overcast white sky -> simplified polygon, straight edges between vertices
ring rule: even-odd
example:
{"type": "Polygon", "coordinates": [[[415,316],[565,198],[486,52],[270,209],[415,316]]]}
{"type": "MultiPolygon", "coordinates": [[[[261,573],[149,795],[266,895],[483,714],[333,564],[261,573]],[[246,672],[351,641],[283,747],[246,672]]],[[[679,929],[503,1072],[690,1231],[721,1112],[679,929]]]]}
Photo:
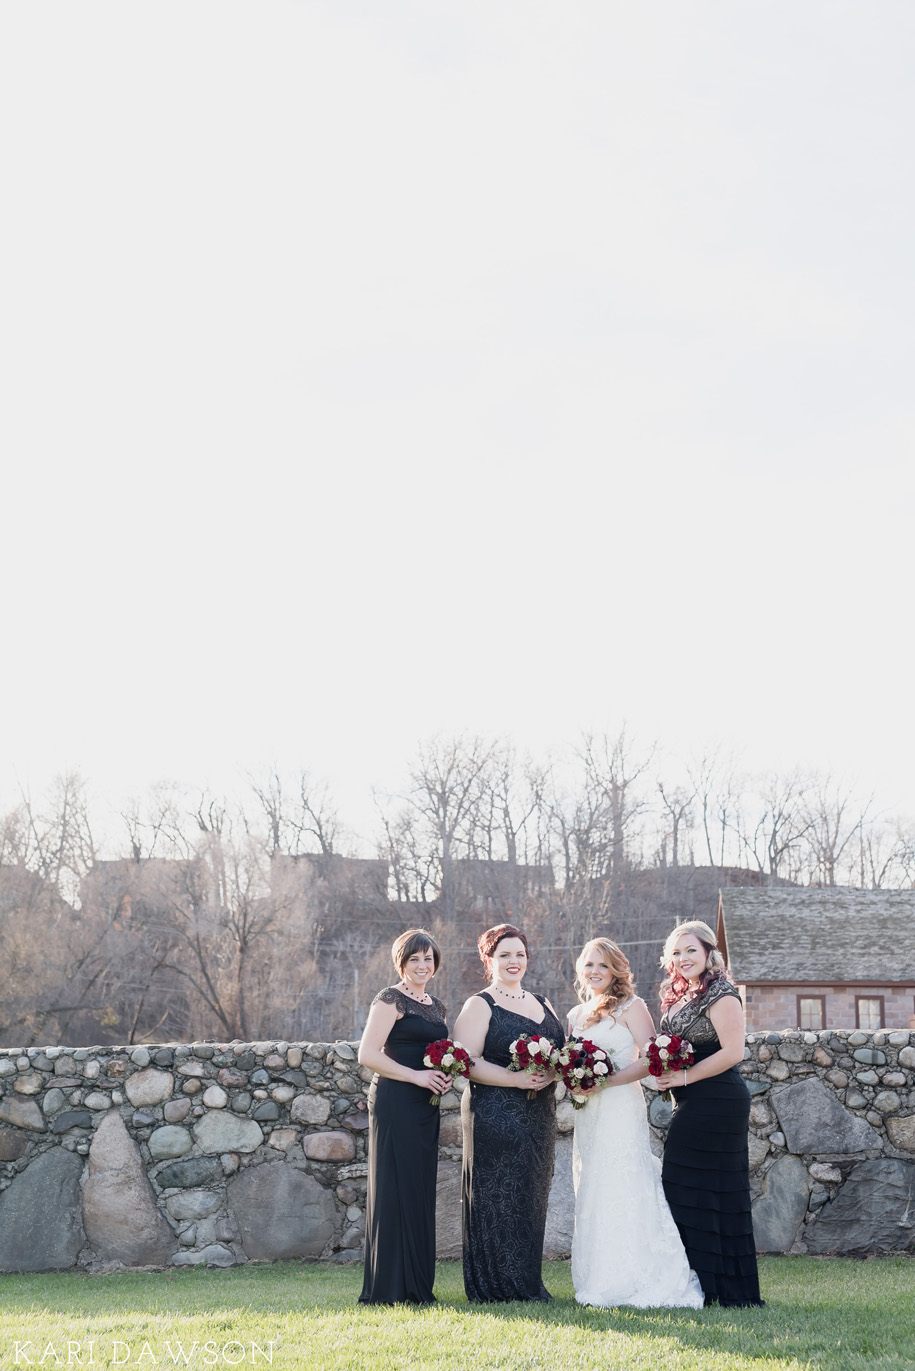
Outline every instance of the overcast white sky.
{"type": "Polygon", "coordinates": [[[913,438],[915,11],[907,1],[733,0],[549,3],[536,0],[330,0],[326,3],[53,1],[0,8],[2,487],[2,804],[76,765],[104,806],[164,778],[231,787],[243,771],[273,762],[327,776],[357,828],[370,822],[369,787],[396,788],[416,741],[437,731],[505,732],[540,754],[588,729],[631,729],[684,753],[721,738],[753,767],[810,765],[854,776],[890,810],[915,811],[912,691],[913,438]]]}

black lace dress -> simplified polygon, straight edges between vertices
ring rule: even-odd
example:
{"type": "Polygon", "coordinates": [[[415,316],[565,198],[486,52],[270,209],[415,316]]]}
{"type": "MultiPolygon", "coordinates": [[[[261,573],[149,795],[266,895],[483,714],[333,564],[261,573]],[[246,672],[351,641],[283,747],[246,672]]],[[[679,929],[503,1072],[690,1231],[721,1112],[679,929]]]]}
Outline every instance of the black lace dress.
{"type": "MultiPolygon", "coordinates": [[[[736,1066],[673,1092],[676,1105],[665,1144],[662,1173],[665,1195],[684,1244],[689,1264],[698,1276],[708,1303],[732,1306],[761,1305],[750,1201],[748,1155],[749,1092],[736,1066]]],[[[720,1049],[720,1042],[708,1015],[709,1008],[725,995],[740,996],[731,982],[716,978],[700,998],[682,1005],[674,1014],[664,1013],[660,1029],[688,1039],[693,1045],[697,1063],[720,1049]]]]}
{"type": "MultiPolygon", "coordinates": [[[[365,1303],[432,1302],[435,1271],[435,1217],[440,1109],[430,1103],[430,1089],[376,1075],[369,1091],[368,1172],[364,1282],[360,1301],[365,1303]]],[[[423,1005],[392,986],[380,992],[373,1001],[395,1005],[402,1017],[396,1021],[385,1043],[385,1053],[399,1063],[416,1070],[424,1068],[423,1057],[429,1043],[447,1037],[444,1005],[433,996],[431,1005],[423,1005]]]]}
{"type": "MultiPolygon", "coordinates": [[[[556,1128],[554,1084],[549,1085],[528,1100],[526,1090],[471,1082],[462,1099],[463,1143],[463,1278],[468,1301],[491,1302],[551,1299],[541,1277],[547,1207],[553,1171],[556,1128]]],[[[536,997],[547,1011],[541,1024],[501,1007],[487,992],[480,992],[492,1011],[482,1056],[506,1068],[510,1062],[510,1044],[521,1034],[545,1036],[559,1047],[566,1040],[562,1027],[541,996],[536,997]]]]}

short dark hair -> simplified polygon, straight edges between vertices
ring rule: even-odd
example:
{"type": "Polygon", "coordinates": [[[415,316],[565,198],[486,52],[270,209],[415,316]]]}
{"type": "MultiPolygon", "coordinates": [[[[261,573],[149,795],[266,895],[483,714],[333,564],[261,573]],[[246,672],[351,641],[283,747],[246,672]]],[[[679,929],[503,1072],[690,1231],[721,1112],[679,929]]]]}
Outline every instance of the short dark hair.
{"type": "Polygon", "coordinates": [[[441,960],[440,949],[431,934],[420,928],[414,928],[402,933],[393,943],[391,953],[395,967],[401,976],[408,960],[416,953],[431,950],[434,962],[434,970],[438,971],[441,960]]]}

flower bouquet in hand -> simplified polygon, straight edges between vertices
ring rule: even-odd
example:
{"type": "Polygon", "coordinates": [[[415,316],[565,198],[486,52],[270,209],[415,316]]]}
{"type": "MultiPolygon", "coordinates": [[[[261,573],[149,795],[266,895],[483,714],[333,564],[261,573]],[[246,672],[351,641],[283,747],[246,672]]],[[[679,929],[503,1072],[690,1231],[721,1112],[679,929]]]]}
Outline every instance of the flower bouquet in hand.
{"type": "MultiPolygon", "coordinates": [[[[427,1048],[423,1060],[426,1066],[443,1072],[454,1078],[468,1075],[473,1062],[465,1048],[458,1042],[443,1038],[432,1043],[427,1048]]],[[[433,1093],[430,1097],[430,1103],[436,1107],[440,1106],[441,1096],[433,1093]]]]}
{"type": "Polygon", "coordinates": [[[570,1095],[574,1109],[580,1109],[586,1106],[588,1093],[608,1079],[615,1069],[607,1051],[599,1047],[589,1040],[573,1038],[562,1047],[553,1051],[552,1064],[559,1073],[570,1095]]]}
{"type": "MultiPolygon", "coordinates": [[[[656,1078],[667,1072],[684,1071],[693,1064],[694,1056],[693,1046],[689,1041],[674,1034],[661,1033],[649,1039],[646,1050],[649,1074],[656,1078]]],[[[667,1101],[671,1100],[670,1090],[663,1090],[661,1098],[667,1101]]]]}
{"type": "MultiPolygon", "coordinates": [[[[508,1067],[508,1071],[522,1071],[533,1072],[550,1070],[553,1066],[552,1056],[554,1051],[554,1044],[550,1039],[536,1035],[522,1034],[510,1044],[511,1061],[508,1067]]],[[[536,1095],[536,1090],[527,1090],[527,1099],[533,1099],[536,1095]]]]}

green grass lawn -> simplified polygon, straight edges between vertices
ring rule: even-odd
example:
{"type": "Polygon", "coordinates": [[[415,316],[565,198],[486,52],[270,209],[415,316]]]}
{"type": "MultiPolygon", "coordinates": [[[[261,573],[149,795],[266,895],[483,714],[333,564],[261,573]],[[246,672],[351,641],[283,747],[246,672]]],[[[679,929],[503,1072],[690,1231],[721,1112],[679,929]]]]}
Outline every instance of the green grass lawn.
{"type": "Polygon", "coordinates": [[[470,1369],[585,1368],[597,1371],[797,1371],[915,1371],[915,1259],[901,1257],[861,1263],[845,1259],[769,1258],[760,1263],[766,1308],[749,1310],[651,1311],[582,1309],[574,1303],[568,1262],[546,1263],[545,1279],[555,1298],[552,1305],[469,1306],[464,1299],[459,1263],[440,1264],[436,1288],[439,1304],[429,1309],[357,1307],[362,1268],[288,1262],[223,1270],[192,1270],[88,1276],[69,1274],[0,1276],[0,1367],[77,1365],[147,1367],[187,1365],[333,1369],[470,1369]],[[31,1343],[16,1362],[16,1341],[31,1343]]]}

